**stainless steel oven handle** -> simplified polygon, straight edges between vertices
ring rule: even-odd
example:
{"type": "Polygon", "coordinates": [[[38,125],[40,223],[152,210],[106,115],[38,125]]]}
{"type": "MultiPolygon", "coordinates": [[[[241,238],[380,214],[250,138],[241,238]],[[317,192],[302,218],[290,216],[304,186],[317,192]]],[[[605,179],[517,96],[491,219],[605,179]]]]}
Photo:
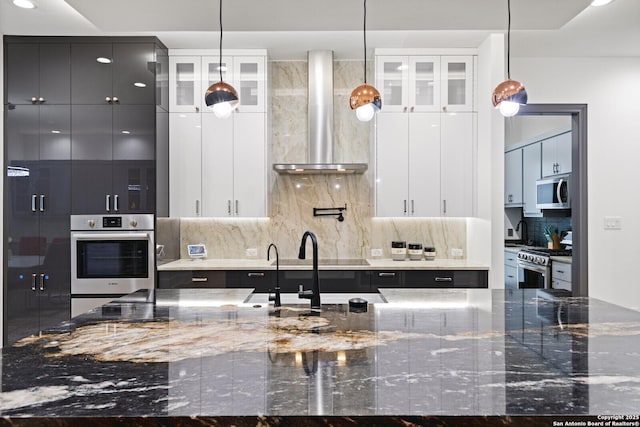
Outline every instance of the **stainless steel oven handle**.
{"type": "Polygon", "coordinates": [[[41,272],[40,277],[39,290],[42,291],[44,291],[44,280],[45,274],[41,272]]]}
{"type": "Polygon", "coordinates": [[[32,212],[36,212],[36,204],[37,196],[36,194],[32,194],[31,208],[32,212]]]}
{"type": "Polygon", "coordinates": [[[110,198],[111,196],[107,194],[105,197],[105,208],[108,213],[110,210],[110,198]]]}
{"type": "Polygon", "coordinates": [[[107,240],[105,239],[114,240],[131,240],[142,239],[149,240],[150,236],[149,233],[139,233],[125,232],[123,233],[72,233],[72,239],[79,240],[107,240]]]}
{"type": "Polygon", "coordinates": [[[119,197],[120,196],[116,195],[114,197],[114,209],[116,212],[119,211],[119,197]]]}

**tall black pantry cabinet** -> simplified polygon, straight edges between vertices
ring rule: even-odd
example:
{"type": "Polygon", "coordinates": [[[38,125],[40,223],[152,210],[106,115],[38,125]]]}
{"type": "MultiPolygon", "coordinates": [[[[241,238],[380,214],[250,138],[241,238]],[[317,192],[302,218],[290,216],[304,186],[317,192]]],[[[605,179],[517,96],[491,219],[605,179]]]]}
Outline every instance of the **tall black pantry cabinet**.
{"type": "Polygon", "coordinates": [[[4,243],[5,253],[4,308],[5,342],[9,343],[52,326],[69,317],[70,309],[69,218],[71,196],[69,190],[71,180],[70,169],[70,45],[66,43],[40,43],[34,40],[27,43],[13,43],[5,37],[5,138],[4,151],[6,162],[4,185],[4,243]]]}
{"type": "Polygon", "coordinates": [[[107,194],[111,195],[111,213],[128,212],[168,214],[167,192],[168,114],[168,51],[156,38],[34,37],[4,36],[5,111],[4,238],[4,325],[3,338],[5,344],[49,328],[70,317],[70,245],[69,214],[74,213],[105,214],[107,194]],[[101,93],[107,80],[119,102],[101,104],[90,95],[101,93]],[[95,63],[102,55],[111,61],[106,68],[95,70],[77,68],[92,57],[95,63]],[[115,195],[119,196],[119,211],[115,211],[115,195]],[[103,189],[105,194],[92,199],[92,195],[103,189]]]}

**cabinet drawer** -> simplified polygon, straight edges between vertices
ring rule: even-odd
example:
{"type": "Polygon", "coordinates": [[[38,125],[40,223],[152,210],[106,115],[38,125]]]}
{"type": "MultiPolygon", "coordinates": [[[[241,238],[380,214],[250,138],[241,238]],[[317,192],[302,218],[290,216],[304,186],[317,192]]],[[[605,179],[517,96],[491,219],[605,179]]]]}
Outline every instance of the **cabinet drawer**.
{"type": "MultiPolygon", "coordinates": [[[[365,271],[355,270],[320,270],[318,274],[319,278],[319,282],[320,292],[348,293],[355,292],[369,292],[370,288],[370,281],[365,271]]],[[[280,283],[282,292],[298,292],[299,285],[303,285],[304,289],[312,289],[312,270],[286,270],[281,272],[280,283]]]]}
{"type": "Polygon", "coordinates": [[[564,263],[552,262],[552,278],[569,282],[571,282],[571,264],[564,263]]]}
{"type": "Polygon", "coordinates": [[[507,266],[517,267],[517,253],[510,251],[506,251],[505,249],[504,254],[504,265],[507,266]]]}
{"type": "Polygon", "coordinates": [[[552,277],[551,283],[551,287],[554,289],[561,289],[566,290],[571,292],[572,290],[571,282],[566,281],[553,278],[552,277]]]}
{"type": "Polygon", "coordinates": [[[158,273],[158,287],[162,289],[195,288],[225,288],[225,271],[203,270],[195,270],[193,271],[162,271],[158,273]]]}
{"type": "Polygon", "coordinates": [[[248,270],[239,270],[237,271],[227,271],[226,283],[226,287],[231,288],[255,288],[255,292],[267,292],[276,288],[276,271],[248,270]]]}
{"type": "Polygon", "coordinates": [[[377,292],[379,288],[387,288],[400,287],[401,282],[402,278],[402,271],[384,270],[375,271],[370,271],[369,274],[370,274],[371,290],[373,292],[377,292]]]}
{"type": "Polygon", "coordinates": [[[510,289],[517,289],[518,287],[517,271],[517,267],[513,267],[508,265],[505,265],[505,288],[510,289]]]}

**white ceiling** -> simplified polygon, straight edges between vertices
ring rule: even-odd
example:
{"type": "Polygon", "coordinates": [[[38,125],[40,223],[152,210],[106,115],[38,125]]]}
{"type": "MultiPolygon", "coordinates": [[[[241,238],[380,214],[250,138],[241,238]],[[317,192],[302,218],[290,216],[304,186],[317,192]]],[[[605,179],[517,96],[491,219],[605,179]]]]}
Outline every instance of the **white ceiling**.
{"type": "MultiPolygon", "coordinates": [[[[36,0],[38,7],[34,10],[25,10],[14,7],[9,0],[0,0],[0,33],[15,35],[156,35],[170,48],[216,48],[219,41],[218,0],[108,0],[36,0]]],[[[272,59],[303,59],[308,49],[333,49],[337,59],[362,58],[362,0],[229,0],[223,3],[224,48],[267,48],[272,59]]],[[[640,0],[616,0],[610,5],[596,8],[587,6],[591,0],[512,0],[512,56],[640,56],[640,0]]],[[[506,0],[367,0],[367,43],[369,48],[380,47],[476,47],[492,32],[504,32],[507,25],[506,0]]]]}

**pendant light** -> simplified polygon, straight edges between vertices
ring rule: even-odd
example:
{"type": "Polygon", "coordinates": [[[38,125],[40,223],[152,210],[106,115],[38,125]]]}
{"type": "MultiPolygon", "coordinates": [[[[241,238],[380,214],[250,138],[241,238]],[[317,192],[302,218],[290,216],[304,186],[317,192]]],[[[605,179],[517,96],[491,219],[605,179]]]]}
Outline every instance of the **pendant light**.
{"type": "Polygon", "coordinates": [[[230,116],[232,112],[239,104],[239,98],[235,89],[229,84],[224,82],[222,78],[222,71],[223,67],[222,62],[222,38],[223,34],[222,21],[222,0],[219,0],[220,41],[219,50],[219,63],[220,81],[211,85],[207,90],[205,94],[205,101],[207,106],[212,109],[215,115],[220,118],[226,118],[230,116]]]}
{"type": "Polygon", "coordinates": [[[381,98],[380,94],[376,88],[367,84],[367,80],[366,76],[367,72],[367,65],[366,58],[367,54],[366,49],[366,0],[364,0],[364,23],[363,27],[364,49],[364,83],[353,90],[350,97],[350,105],[351,109],[355,109],[357,118],[361,121],[370,121],[373,117],[381,108],[381,98]]]}
{"type": "Polygon", "coordinates": [[[524,85],[517,80],[511,80],[510,75],[510,42],[511,20],[511,0],[507,0],[508,6],[508,20],[507,43],[507,79],[498,85],[494,90],[492,96],[492,102],[494,107],[499,107],[501,114],[506,117],[514,116],[518,113],[520,105],[526,105],[528,97],[524,85]]]}

